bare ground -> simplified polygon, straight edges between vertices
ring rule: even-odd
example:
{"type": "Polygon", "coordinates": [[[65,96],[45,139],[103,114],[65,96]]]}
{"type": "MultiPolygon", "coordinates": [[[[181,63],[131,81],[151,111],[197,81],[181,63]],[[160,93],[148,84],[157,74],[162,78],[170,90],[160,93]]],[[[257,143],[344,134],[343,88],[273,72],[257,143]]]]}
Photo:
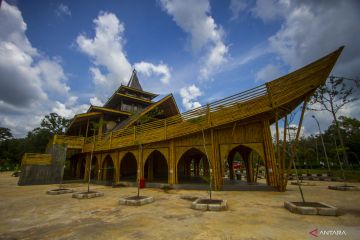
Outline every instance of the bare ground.
{"type": "MultiPolygon", "coordinates": [[[[70,194],[66,194],[54,196],[45,194],[46,191],[58,187],[54,185],[17,186],[17,178],[11,177],[9,172],[2,172],[0,176],[0,240],[7,239],[172,239],[222,239],[226,240],[239,239],[313,239],[309,232],[317,228],[321,230],[346,230],[346,236],[333,236],[329,238],[338,239],[360,239],[360,191],[340,191],[328,190],[326,186],[341,183],[316,182],[316,186],[303,186],[305,196],[308,201],[321,201],[340,208],[341,215],[336,217],[312,216],[299,215],[288,212],[283,206],[284,200],[301,201],[297,186],[289,185],[286,192],[235,191],[221,192],[214,192],[214,197],[228,200],[229,211],[220,212],[203,212],[190,209],[191,202],[180,198],[181,196],[196,197],[207,197],[207,191],[173,190],[166,193],[159,189],[143,189],[140,194],[155,197],[154,203],[138,207],[118,205],[119,197],[136,195],[136,188],[116,188],[94,185],[91,189],[103,192],[105,196],[92,199],[73,199],[70,194]]],[[[66,187],[79,191],[86,190],[86,184],[67,184],[66,187]]],[[[326,239],[320,236],[316,239],[326,239]]]]}

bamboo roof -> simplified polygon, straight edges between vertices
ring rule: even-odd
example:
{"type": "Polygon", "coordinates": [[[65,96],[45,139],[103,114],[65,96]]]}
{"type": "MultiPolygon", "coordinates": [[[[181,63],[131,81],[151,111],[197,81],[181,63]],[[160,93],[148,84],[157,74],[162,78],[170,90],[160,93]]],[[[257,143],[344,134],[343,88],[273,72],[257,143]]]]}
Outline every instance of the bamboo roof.
{"type": "MultiPolygon", "coordinates": [[[[138,115],[131,117],[125,125],[120,128],[116,128],[112,131],[110,145],[108,141],[109,137],[98,138],[95,150],[108,149],[131,146],[139,142],[143,144],[157,142],[180,137],[203,131],[212,128],[218,128],[229,124],[236,123],[241,124],[248,121],[268,122],[272,122],[276,113],[279,113],[279,118],[291,112],[300,104],[313,95],[317,88],[324,84],[344,47],[340,47],[339,49],[301,68],[288,74],[254,88],[247,90],[180,114],[176,114],[165,119],[160,119],[137,126],[133,124],[142,116],[163,103],[176,104],[172,95],[168,95],[158,102],[150,106],[138,115]]],[[[83,152],[89,151],[91,144],[84,145],[83,152]]],[[[92,138],[87,140],[91,142],[92,138]]]]}
{"type": "Polygon", "coordinates": [[[131,113],[123,111],[121,111],[109,108],[96,106],[91,105],[88,111],[88,113],[93,112],[100,112],[112,114],[127,116],[130,116],[131,114],[131,113]]]}
{"type": "Polygon", "coordinates": [[[139,90],[139,91],[143,91],[143,90],[138,79],[136,72],[136,70],[134,69],[131,77],[127,85],[128,87],[139,90]]]}
{"type": "Polygon", "coordinates": [[[137,77],[135,69],[134,69],[131,77],[127,85],[127,86],[121,84],[121,85],[112,95],[107,101],[104,105],[104,107],[109,107],[110,104],[115,101],[115,102],[119,100],[118,96],[121,96],[131,101],[135,100],[135,101],[146,104],[150,102],[150,104],[152,99],[158,96],[158,94],[156,94],[149,92],[143,90],[139,81],[138,77],[137,77]],[[144,97],[140,97],[136,96],[133,95],[139,95],[144,97]],[[122,95],[117,95],[120,94],[122,95]]]}
{"type": "Polygon", "coordinates": [[[115,130],[128,127],[134,124],[138,119],[146,114],[152,110],[158,107],[164,110],[164,114],[166,117],[170,117],[181,114],[180,113],[180,112],[177,105],[175,100],[172,94],[169,94],[157,102],[151,105],[146,108],[141,112],[129,119],[127,123],[119,125],[119,127],[115,127],[114,130],[115,130]]]}
{"type": "Polygon", "coordinates": [[[88,112],[86,113],[76,114],[72,120],[71,121],[65,132],[66,133],[68,133],[71,128],[76,124],[80,122],[82,122],[92,118],[97,118],[104,114],[100,112],[88,112]]]}

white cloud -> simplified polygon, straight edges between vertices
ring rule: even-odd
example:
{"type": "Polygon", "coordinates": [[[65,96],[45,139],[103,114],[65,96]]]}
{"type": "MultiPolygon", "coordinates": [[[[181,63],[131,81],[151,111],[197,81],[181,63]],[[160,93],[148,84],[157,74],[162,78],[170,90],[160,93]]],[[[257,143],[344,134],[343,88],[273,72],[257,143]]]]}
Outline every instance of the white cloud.
{"type": "Polygon", "coordinates": [[[160,80],[161,80],[162,83],[167,84],[169,83],[171,76],[170,70],[168,66],[164,64],[155,65],[151,63],[140,61],[142,62],[136,63],[135,62],[134,66],[137,71],[138,72],[142,73],[147,76],[156,75],[160,75],[162,76],[160,80]]]}
{"type": "Polygon", "coordinates": [[[251,9],[251,11],[254,16],[259,18],[266,22],[274,20],[284,15],[286,15],[288,10],[290,6],[290,1],[288,0],[257,0],[256,3],[255,7],[251,9]]]}
{"type": "Polygon", "coordinates": [[[56,10],[55,9],[55,13],[57,16],[61,16],[65,15],[69,16],[73,15],[71,13],[71,11],[68,6],[62,3],[60,3],[60,4],[56,10]]]}
{"type": "MultiPolygon", "coordinates": [[[[276,20],[281,20],[281,27],[274,35],[269,38],[269,44],[272,52],[276,54],[284,64],[290,66],[292,70],[298,68],[336,49],[345,44],[345,48],[334,68],[332,74],[339,76],[343,76],[355,78],[360,76],[360,47],[359,43],[360,29],[358,25],[360,18],[359,12],[360,8],[359,2],[351,0],[347,1],[300,1],[274,0],[272,1],[257,1],[255,6],[251,11],[254,17],[262,19],[265,23],[276,20]]],[[[311,117],[312,113],[317,117],[323,130],[327,128],[332,121],[331,116],[325,112],[309,112],[305,115],[304,124],[305,128],[308,133],[318,131],[314,121],[311,117]]],[[[353,117],[360,118],[360,112],[358,104],[353,103],[346,106],[339,115],[343,114],[347,114],[353,117]]]]}
{"type": "MultiPolygon", "coordinates": [[[[101,12],[94,21],[95,27],[95,35],[92,39],[81,33],[76,40],[80,50],[92,58],[94,66],[89,69],[93,79],[93,83],[95,84],[101,95],[106,95],[110,94],[121,84],[127,84],[132,72],[132,66],[128,59],[124,49],[125,41],[124,35],[125,27],[123,23],[119,20],[115,14],[108,12],[101,12]]],[[[155,65],[151,63],[142,61],[134,64],[135,68],[149,78],[152,74],[156,76],[161,75],[161,82],[166,84],[169,83],[171,77],[169,67],[165,64],[155,65]]]]}
{"type": "Polygon", "coordinates": [[[89,70],[92,76],[94,84],[97,85],[106,85],[107,81],[106,75],[105,77],[101,72],[99,68],[94,67],[90,67],[89,70]]]}
{"type": "Polygon", "coordinates": [[[91,98],[90,99],[90,104],[96,106],[103,106],[104,104],[100,99],[95,96],[91,98]]]}
{"type": "Polygon", "coordinates": [[[248,5],[246,0],[232,0],[230,1],[230,5],[229,7],[232,13],[232,15],[231,20],[235,20],[239,18],[240,13],[246,9],[247,5],[248,5]]]}
{"type": "Polygon", "coordinates": [[[209,52],[207,56],[204,57],[208,60],[206,60],[203,67],[200,70],[200,75],[203,79],[207,79],[215,72],[219,69],[221,65],[227,62],[226,53],[227,55],[228,50],[229,50],[227,46],[225,45],[220,41],[216,43],[216,44],[209,52]]]}
{"type": "MultiPolygon", "coordinates": [[[[0,100],[1,100],[13,106],[29,106],[39,100],[47,100],[47,95],[41,87],[42,83],[39,77],[37,69],[33,67],[33,56],[29,54],[14,43],[12,42],[4,41],[2,37],[0,37],[0,70],[1,76],[0,81],[1,85],[0,92],[0,100]]],[[[6,11],[8,6],[5,1],[2,6],[2,11],[0,11],[0,21],[2,18],[1,13],[6,11]]],[[[0,34],[2,36],[1,31],[0,34]]]]}
{"type": "MultiPolygon", "coordinates": [[[[342,45],[346,46],[341,58],[336,69],[347,75],[351,74],[355,76],[360,74],[360,70],[356,66],[360,61],[360,47],[359,43],[360,29],[357,24],[360,20],[360,16],[358,13],[360,9],[360,4],[356,1],[314,1],[312,2],[291,2],[287,3],[286,11],[277,15],[284,21],[279,31],[269,38],[269,42],[274,52],[279,55],[284,62],[294,68],[299,67],[327,53],[336,49],[342,45]]],[[[275,1],[274,8],[281,9],[285,1],[275,1]]]]}
{"type": "Polygon", "coordinates": [[[67,101],[76,108],[76,99],[69,94],[70,88],[66,83],[67,79],[59,60],[50,59],[43,54],[40,54],[37,49],[33,47],[25,34],[27,27],[18,8],[3,1],[0,12],[0,86],[0,110],[1,114],[0,119],[0,125],[3,127],[9,127],[16,137],[23,136],[26,132],[31,130],[39,125],[41,119],[60,104],[65,105],[69,103],[61,103],[60,99],[68,99],[67,101]]]}
{"type": "Polygon", "coordinates": [[[258,82],[265,82],[273,80],[281,76],[282,74],[278,66],[272,64],[268,64],[257,72],[256,74],[255,81],[258,82]]]}
{"type": "Polygon", "coordinates": [[[94,38],[89,38],[82,34],[78,36],[76,41],[81,51],[90,56],[93,60],[93,62],[96,67],[91,67],[90,70],[93,76],[93,80],[95,85],[102,87],[104,91],[108,94],[122,83],[126,83],[129,80],[132,68],[127,58],[123,48],[125,42],[123,34],[125,29],[123,24],[119,20],[113,13],[101,12],[98,17],[94,20],[95,28],[95,34],[94,38]],[[100,66],[105,68],[107,72],[102,72],[99,67],[100,66]]]}
{"type": "Polygon", "coordinates": [[[67,78],[64,72],[62,67],[58,62],[51,60],[42,60],[37,63],[37,68],[41,77],[44,81],[44,87],[50,91],[54,92],[61,95],[66,95],[70,92],[70,87],[66,85],[65,80],[66,82],[67,78]]]}
{"type": "Polygon", "coordinates": [[[67,104],[57,101],[55,101],[55,104],[52,109],[52,112],[55,112],[61,116],[66,118],[70,118],[74,117],[75,114],[86,112],[89,107],[89,105],[87,104],[76,105],[72,104],[67,104]]]}
{"type": "Polygon", "coordinates": [[[193,84],[187,87],[184,87],[180,89],[180,95],[182,98],[182,102],[186,110],[188,110],[199,107],[202,105],[197,101],[197,98],[203,95],[203,94],[198,87],[197,87],[193,84]]]}
{"type": "Polygon", "coordinates": [[[34,56],[38,55],[37,50],[31,46],[31,45],[25,34],[27,27],[26,23],[23,20],[21,13],[18,8],[10,5],[3,0],[1,7],[0,16],[1,20],[0,29],[0,41],[4,43],[10,43],[22,50],[26,55],[34,56]]]}
{"type": "Polygon", "coordinates": [[[190,1],[192,0],[161,0],[162,6],[167,13],[172,16],[177,25],[190,35],[191,49],[195,52],[205,52],[204,56],[202,59],[202,65],[200,69],[200,79],[208,79],[212,74],[220,69],[222,64],[226,61],[229,48],[223,43],[223,31],[221,27],[215,23],[215,21],[211,15],[210,17],[210,5],[208,0],[190,1]]]}

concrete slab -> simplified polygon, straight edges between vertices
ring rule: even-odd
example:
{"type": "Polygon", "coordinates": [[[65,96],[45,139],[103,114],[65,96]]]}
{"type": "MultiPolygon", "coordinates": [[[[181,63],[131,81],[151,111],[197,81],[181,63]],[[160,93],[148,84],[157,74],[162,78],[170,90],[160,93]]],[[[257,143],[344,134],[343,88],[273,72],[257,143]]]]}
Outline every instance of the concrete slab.
{"type": "Polygon", "coordinates": [[[60,189],[54,189],[46,191],[46,194],[51,195],[56,195],[69,193],[73,193],[75,191],[71,189],[66,189],[62,188],[60,189]]]}
{"type": "Polygon", "coordinates": [[[119,199],[119,204],[121,205],[136,206],[140,206],[154,202],[154,198],[150,196],[139,196],[139,198],[136,194],[136,196],[132,196],[124,197],[119,199]]]}
{"type": "MultiPolygon", "coordinates": [[[[153,196],[157,201],[137,208],[119,205],[119,196],[131,196],[137,194],[137,188],[131,187],[112,188],[107,186],[91,185],[92,190],[105,193],[103,197],[94,198],[89,201],[72,198],[67,194],[63,194],[56,197],[44,194],[47,190],[57,188],[57,185],[17,186],[17,178],[11,176],[11,172],[0,172],[0,239],[94,239],[169,239],[173,240],[188,239],[204,240],[215,239],[258,239],[262,240],[277,239],[310,239],[315,238],[308,233],[316,228],[320,231],[334,228],[346,231],[346,239],[358,239],[360,235],[360,192],[352,191],[330,191],[326,188],[331,182],[316,182],[317,186],[302,188],[306,201],[325,202],[339,208],[339,217],[326,217],[322,216],[291,214],[283,207],[284,201],[300,201],[299,187],[289,184],[286,192],[268,191],[216,191],[212,193],[214,199],[226,199],[228,204],[228,210],[219,212],[205,211],[195,211],[189,207],[191,200],[184,200],[180,196],[192,196],[200,198],[208,198],[208,190],[171,190],[168,194],[160,189],[141,189],[140,195],[153,196]]],[[[64,184],[64,188],[68,188],[83,192],[87,184],[80,183],[64,184]]],[[[351,185],[360,186],[359,182],[351,185]]]]}
{"type": "Polygon", "coordinates": [[[72,198],[83,199],[88,199],[98,197],[104,196],[104,193],[100,192],[92,191],[88,192],[79,192],[72,194],[72,198]]]}
{"type": "Polygon", "coordinates": [[[285,201],[284,203],[284,207],[289,210],[289,211],[297,214],[308,215],[314,215],[333,216],[337,216],[338,214],[338,209],[332,205],[326,204],[322,202],[304,202],[306,203],[300,202],[295,202],[285,201]]]}
{"type": "Polygon", "coordinates": [[[192,209],[206,211],[223,211],[228,209],[227,202],[226,200],[218,199],[211,199],[211,200],[207,198],[198,198],[200,199],[196,199],[193,203],[192,201],[191,207],[192,209]]]}
{"type": "Polygon", "coordinates": [[[345,191],[359,191],[360,189],[359,187],[350,185],[343,185],[337,186],[331,185],[327,187],[329,188],[328,189],[334,190],[345,191]]]}

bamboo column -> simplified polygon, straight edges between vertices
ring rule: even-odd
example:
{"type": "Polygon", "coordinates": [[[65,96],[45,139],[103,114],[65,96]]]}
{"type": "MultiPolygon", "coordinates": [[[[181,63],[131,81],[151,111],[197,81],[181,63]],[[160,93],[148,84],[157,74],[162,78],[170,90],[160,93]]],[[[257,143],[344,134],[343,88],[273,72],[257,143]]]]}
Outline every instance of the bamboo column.
{"type": "Polygon", "coordinates": [[[264,144],[266,168],[267,176],[267,180],[269,185],[277,188],[279,187],[278,180],[278,170],[275,162],[275,158],[274,147],[272,141],[270,127],[269,120],[264,120],[263,123],[263,128],[264,144]]]}
{"type": "Polygon", "coordinates": [[[172,139],[170,140],[169,149],[169,177],[170,175],[168,182],[169,180],[169,184],[177,184],[177,170],[175,154],[175,144],[174,139],[172,139]]]}
{"type": "Polygon", "coordinates": [[[213,127],[210,131],[211,135],[211,146],[212,152],[211,157],[212,155],[212,161],[210,161],[213,169],[214,188],[216,190],[220,190],[222,183],[221,163],[219,151],[218,146],[218,140],[216,132],[215,133],[213,127]]]}

